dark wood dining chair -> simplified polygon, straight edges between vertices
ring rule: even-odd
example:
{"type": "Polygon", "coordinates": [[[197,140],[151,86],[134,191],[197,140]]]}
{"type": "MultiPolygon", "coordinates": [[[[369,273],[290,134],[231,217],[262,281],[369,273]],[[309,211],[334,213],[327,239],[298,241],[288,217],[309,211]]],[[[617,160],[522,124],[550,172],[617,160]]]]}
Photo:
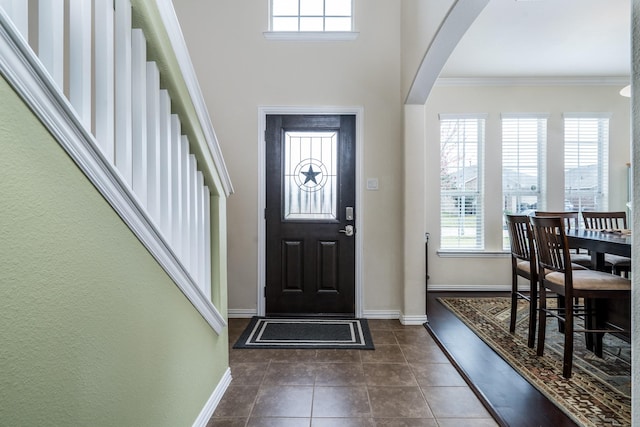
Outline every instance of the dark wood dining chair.
{"type": "MultiPolygon", "coordinates": [[[[627,230],[627,225],[626,212],[622,211],[600,212],[595,212],[583,211],[582,214],[586,229],[601,230],[609,230],[613,231],[620,230],[627,230]]],[[[615,274],[628,276],[631,269],[631,259],[627,257],[610,254],[605,254],[604,258],[605,266],[615,274]]]]}
{"type": "Polygon", "coordinates": [[[528,329],[528,334],[527,343],[528,347],[533,348],[535,341],[536,325],[537,303],[537,265],[535,254],[533,238],[529,216],[523,215],[505,215],[505,219],[508,231],[511,251],[511,264],[512,276],[511,299],[510,325],[509,329],[511,333],[515,333],[518,300],[527,300],[529,304],[528,329]],[[529,281],[529,287],[527,292],[521,292],[518,287],[518,277],[523,277],[529,281]]]}
{"type": "Polygon", "coordinates": [[[544,216],[547,217],[549,216],[562,218],[563,220],[565,229],[578,229],[579,227],[580,212],[576,211],[535,211],[534,215],[540,217],[544,216]]]}
{"type": "Polygon", "coordinates": [[[630,299],[631,282],[627,279],[610,273],[586,269],[575,270],[570,267],[571,258],[565,232],[565,225],[562,218],[533,216],[530,219],[535,240],[536,255],[538,264],[539,294],[538,332],[537,355],[542,356],[544,352],[546,324],[547,317],[552,316],[564,323],[564,341],[563,374],[565,378],[571,377],[573,356],[574,333],[583,332],[595,335],[596,354],[602,356],[602,334],[609,332],[629,332],[618,329],[607,328],[602,319],[596,303],[596,299],[630,299]],[[573,303],[557,309],[547,307],[547,290],[563,296],[567,302],[577,298],[584,298],[590,311],[584,313],[574,313],[573,303]],[[584,314],[584,328],[577,329],[573,326],[576,314],[584,314]]]}
{"type": "MultiPolygon", "coordinates": [[[[576,230],[580,228],[580,212],[576,211],[535,211],[535,216],[554,217],[558,217],[562,219],[566,230],[576,230]]],[[[586,251],[579,248],[570,248],[571,261],[573,264],[577,264],[587,268],[592,268],[592,262],[591,255],[586,251]]],[[[557,299],[558,307],[563,308],[565,303],[563,296],[559,295],[557,299]]],[[[564,322],[558,322],[559,332],[564,332],[564,322]]],[[[574,302],[574,307],[578,308],[580,301],[576,298],[574,302]]]]}
{"type": "MultiPolygon", "coordinates": [[[[518,300],[526,300],[529,304],[527,346],[534,348],[536,329],[538,288],[537,265],[534,244],[534,238],[531,227],[529,216],[525,215],[512,215],[506,214],[505,219],[509,236],[511,255],[512,276],[511,297],[510,325],[509,329],[511,333],[515,333],[518,300]],[[529,281],[529,287],[527,291],[519,291],[518,277],[522,277],[529,281]]],[[[582,265],[572,263],[571,268],[576,269],[585,269],[582,265]]]]}
{"type": "MultiPolygon", "coordinates": [[[[580,221],[580,212],[576,211],[563,211],[559,212],[549,211],[535,211],[535,216],[543,217],[557,217],[562,218],[566,230],[579,229],[580,221]]],[[[574,248],[570,251],[571,255],[571,260],[573,263],[581,265],[590,269],[592,263],[591,256],[585,251],[578,248],[574,248]]]]}

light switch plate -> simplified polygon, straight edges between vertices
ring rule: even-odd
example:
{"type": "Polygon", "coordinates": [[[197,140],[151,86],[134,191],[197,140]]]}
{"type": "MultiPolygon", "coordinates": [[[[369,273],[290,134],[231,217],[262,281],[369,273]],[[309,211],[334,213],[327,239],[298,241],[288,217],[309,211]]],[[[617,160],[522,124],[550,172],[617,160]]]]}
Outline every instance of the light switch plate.
{"type": "Polygon", "coordinates": [[[366,186],[367,190],[378,190],[379,186],[378,178],[368,178],[367,181],[366,186]]]}

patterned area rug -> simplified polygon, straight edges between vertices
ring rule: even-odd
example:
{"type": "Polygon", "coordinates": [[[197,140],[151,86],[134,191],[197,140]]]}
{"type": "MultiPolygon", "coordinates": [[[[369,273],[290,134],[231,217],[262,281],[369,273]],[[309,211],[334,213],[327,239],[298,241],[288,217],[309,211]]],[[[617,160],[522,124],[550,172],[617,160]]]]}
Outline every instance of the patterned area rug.
{"type": "Polygon", "coordinates": [[[311,349],[357,349],[370,350],[374,349],[373,343],[366,319],[305,318],[271,318],[253,317],[251,321],[234,346],[234,348],[268,348],[311,349]]]}
{"type": "Polygon", "coordinates": [[[455,314],[519,373],[580,425],[587,426],[631,426],[631,356],[629,344],[609,334],[604,335],[604,356],[601,360],[585,348],[584,335],[575,333],[573,373],[569,380],[562,377],[562,363],[563,335],[558,332],[557,323],[553,318],[548,320],[544,357],[537,357],[534,349],[528,348],[526,344],[528,304],[524,301],[519,303],[516,335],[509,334],[510,298],[438,298],[442,303],[455,314]]]}

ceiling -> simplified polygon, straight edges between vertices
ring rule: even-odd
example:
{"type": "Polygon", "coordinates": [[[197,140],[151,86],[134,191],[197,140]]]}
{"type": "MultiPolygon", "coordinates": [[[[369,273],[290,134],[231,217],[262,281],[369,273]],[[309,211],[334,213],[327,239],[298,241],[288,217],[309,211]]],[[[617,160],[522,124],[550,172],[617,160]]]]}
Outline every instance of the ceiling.
{"type": "Polygon", "coordinates": [[[505,77],[581,78],[626,77],[630,76],[630,40],[631,0],[491,0],[465,34],[445,64],[440,77],[488,78],[505,77]]]}

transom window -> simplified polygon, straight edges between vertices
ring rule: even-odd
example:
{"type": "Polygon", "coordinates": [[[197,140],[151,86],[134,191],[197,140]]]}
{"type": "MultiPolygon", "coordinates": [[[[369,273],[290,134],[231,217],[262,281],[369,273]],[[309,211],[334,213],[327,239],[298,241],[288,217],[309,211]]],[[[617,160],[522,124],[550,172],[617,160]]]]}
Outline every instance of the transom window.
{"type": "Polygon", "coordinates": [[[352,0],[271,0],[271,15],[270,30],[276,32],[347,32],[352,31],[353,27],[352,22],[352,0]]]}

